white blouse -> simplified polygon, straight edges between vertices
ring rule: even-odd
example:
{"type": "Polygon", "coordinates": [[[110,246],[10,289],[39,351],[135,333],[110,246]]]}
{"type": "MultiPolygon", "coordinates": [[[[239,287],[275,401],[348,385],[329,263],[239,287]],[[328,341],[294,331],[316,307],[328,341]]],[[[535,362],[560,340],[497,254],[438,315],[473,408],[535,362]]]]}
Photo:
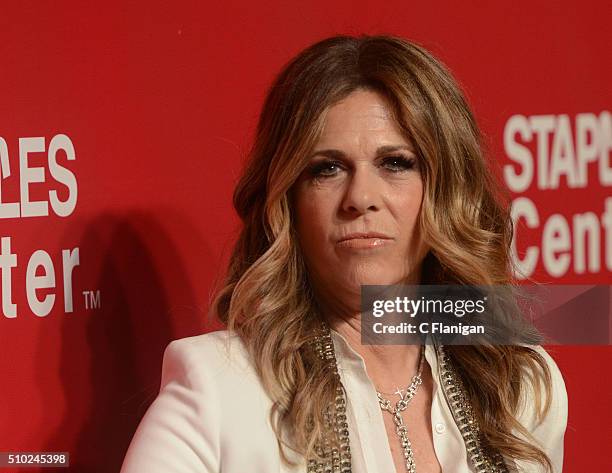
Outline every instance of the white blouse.
{"type": "MultiPolygon", "coordinates": [[[[288,473],[307,472],[304,457],[291,456],[300,463],[292,469],[281,461],[275,435],[269,420],[269,414],[272,402],[266,394],[252,366],[242,341],[234,332],[221,331],[175,340],[168,345],[164,354],[160,392],[145,414],[134,435],[124,460],[121,473],[288,473]]],[[[367,374],[363,359],[338,332],[331,329],[340,376],[347,393],[347,408],[353,473],[395,473],[389,442],[374,386],[367,374]]],[[[434,450],[444,473],[466,473],[475,471],[468,459],[464,443],[439,384],[437,360],[434,347],[426,344],[425,357],[431,367],[434,384],[431,411],[434,450]]],[[[555,362],[541,346],[533,346],[545,358],[551,371],[553,386],[553,397],[550,411],[541,424],[535,425],[533,403],[526,403],[518,420],[533,434],[553,463],[554,473],[562,472],[563,443],[567,420],[567,394],[562,376],[555,362]]],[[[541,468],[531,463],[517,462],[517,472],[541,472],[541,468]]]]}

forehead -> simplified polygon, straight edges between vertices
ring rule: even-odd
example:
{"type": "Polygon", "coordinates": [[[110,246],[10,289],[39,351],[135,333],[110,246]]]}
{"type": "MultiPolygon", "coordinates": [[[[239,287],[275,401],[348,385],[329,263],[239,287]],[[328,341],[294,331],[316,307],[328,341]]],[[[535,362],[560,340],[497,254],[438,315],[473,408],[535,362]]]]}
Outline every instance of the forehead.
{"type": "Polygon", "coordinates": [[[408,143],[394,118],[392,108],[386,99],[379,93],[368,90],[358,90],[353,92],[345,98],[330,107],[325,116],[323,129],[319,138],[319,145],[342,141],[368,138],[377,139],[383,138],[403,143],[408,143]]]}

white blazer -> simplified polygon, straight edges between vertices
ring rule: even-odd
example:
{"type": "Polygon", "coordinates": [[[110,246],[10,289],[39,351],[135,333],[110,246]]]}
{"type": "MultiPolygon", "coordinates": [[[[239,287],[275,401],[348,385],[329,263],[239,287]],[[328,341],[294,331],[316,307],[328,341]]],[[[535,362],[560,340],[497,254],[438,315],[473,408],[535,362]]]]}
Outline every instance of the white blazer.
{"type": "MultiPolygon", "coordinates": [[[[145,414],[134,435],[120,473],[306,473],[306,461],[302,458],[292,457],[300,462],[298,467],[290,468],[281,461],[275,435],[268,417],[272,402],[266,394],[252,366],[242,341],[234,332],[220,331],[176,340],[170,343],[164,353],[160,392],[145,414]]],[[[374,387],[367,375],[363,359],[337,331],[331,329],[341,380],[347,392],[347,405],[353,473],[396,473],[383,418],[374,387]]],[[[434,387],[431,410],[432,431],[435,451],[444,473],[466,473],[474,471],[468,459],[464,443],[438,382],[438,369],[434,346],[426,345],[425,357],[432,369],[434,387]]],[[[518,420],[533,434],[552,461],[555,473],[562,472],[564,434],[567,422],[567,394],[562,376],[555,362],[541,346],[534,346],[545,358],[551,371],[553,383],[553,397],[550,411],[542,423],[536,426],[531,402],[525,406],[518,420]]],[[[516,468],[522,472],[541,472],[540,467],[517,461],[516,468]]]]}

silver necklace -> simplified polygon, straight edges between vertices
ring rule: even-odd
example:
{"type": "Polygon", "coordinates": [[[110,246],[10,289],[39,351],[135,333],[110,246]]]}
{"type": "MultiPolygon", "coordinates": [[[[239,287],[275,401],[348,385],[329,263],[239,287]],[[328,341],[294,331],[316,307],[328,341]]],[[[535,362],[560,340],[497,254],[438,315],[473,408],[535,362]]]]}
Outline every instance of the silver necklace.
{"type": "Polygon", "coordinates": [[[401,412],[406,409],[409,403],[416,393],[419,385],[422,384],[422,372],[424,360],[424,346],[422,346],[420,352],[420,356],[417,374],[412,377],[411,384],[407,387],[405,395],[402,390],[398,389],[396,393],[401,397],[396,403],[395,407],[392,407],[391,401],[383,397],[381,393],[377,391],[378,398],[381,409],[389,412],[393,415],[396,431],[399,437],[401,445],[404,451],[404,456],[406,463],[406,471],[409,473],[416,473],[416,468],[412,446],[407,434],[407,427],[404,423],[401,412]]]}
{"type": "MultiPolygon", "coordinates": [[[[498,452],[487,449],[480,443],[481,433],[477,421],[471,413],[472,407],[460,378],[442,345],[437,345],[436,354],[440,368],[439,379],[443,388],[444,395],[450,407],[455,421],[464,440],[470,461],[479,473],[508,473],[508,468],[503,458],[498,452]]],[[[312,458],[307,460],[307,473],[352,473],[349,434],[346,411],[347,402],[344,388],[340,382],[333,407],[333,414],[327,416],[327,422],[332,426],[339,443],[339,448],[333,447],[327,438],[323,440],[323,444],[317,444],[316,451],[326,459],[323,463],[312,458]]],[[[340,379],[337,368],[337,364],[331,332],[327,325],[323,320],[314,339],[314,349],[323,361],[327,363],[335,376],[340,379]]],[[[424,347],[420,355],[424,357],[424,347]]]]}

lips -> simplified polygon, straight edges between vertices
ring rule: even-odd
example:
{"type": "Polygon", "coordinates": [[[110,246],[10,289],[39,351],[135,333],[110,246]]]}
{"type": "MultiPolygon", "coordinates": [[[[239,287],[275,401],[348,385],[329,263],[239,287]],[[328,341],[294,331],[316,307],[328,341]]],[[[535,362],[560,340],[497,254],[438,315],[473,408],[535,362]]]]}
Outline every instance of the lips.
{"type": "Polygon", "coordinates": [[[392,243],[393,239],[384,233],[376,232],[359,232],[348,234],[337,241],[337,247],[350,250],[351,251],[358,251],[360,252],[366,250],[368,251],[384,247],[392,243]]]}
{"type": "Polygon", "coordinates": [[[351,233],[345,236],[338,240],[338,242],[355,239],[373,239],[388,240],[392,238],[387,235],[379,232],[354,232],[356,233],[351,233]]]}

